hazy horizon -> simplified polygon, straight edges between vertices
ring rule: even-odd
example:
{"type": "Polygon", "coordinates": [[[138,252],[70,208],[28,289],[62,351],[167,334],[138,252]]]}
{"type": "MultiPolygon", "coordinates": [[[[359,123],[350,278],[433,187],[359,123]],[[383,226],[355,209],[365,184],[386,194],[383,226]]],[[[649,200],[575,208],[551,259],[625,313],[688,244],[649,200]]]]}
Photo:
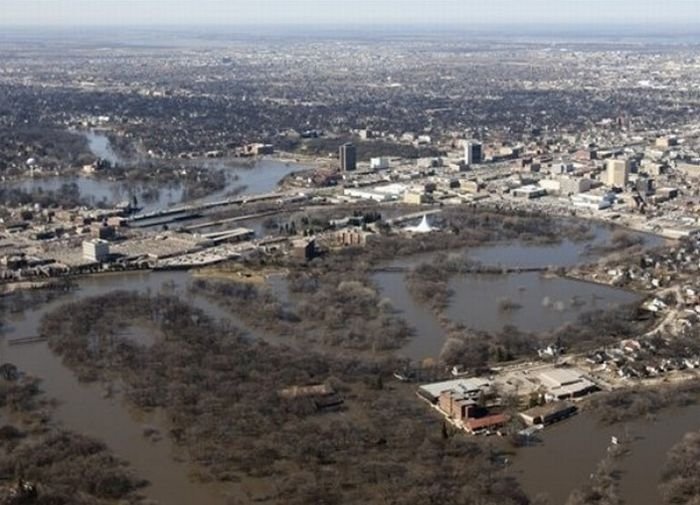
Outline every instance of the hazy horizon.
{"type": "Polygon", "coordinates": [[[137,2],[122,0],[0,0],[0,27],[86,27],[90,26],[139,27],[231,26],[235,27],[258,26],[348,26],[359,27],[428,26],[476,29],[498,26],[528,29],[556,27],[576,28],[585,26],[641,28],[647,31],[677,27],[686,29],[700,26],[700,3],[692,0],[668,0],[662,4],[654,0],[619,0],[615,1],[581,0],[574,2],[562,0],[496,0],[487,4],[473,0],[347,0],[343,2],[332,0],[144,0],[137,2]]]}

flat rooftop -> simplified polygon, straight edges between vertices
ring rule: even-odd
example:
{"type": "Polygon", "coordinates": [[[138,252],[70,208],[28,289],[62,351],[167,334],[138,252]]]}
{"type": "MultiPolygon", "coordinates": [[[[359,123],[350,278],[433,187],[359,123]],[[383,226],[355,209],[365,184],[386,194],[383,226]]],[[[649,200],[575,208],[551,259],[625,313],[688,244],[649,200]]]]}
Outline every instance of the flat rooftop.
{"type": "Polygon", "coordinates": [[[481,390],[489,388],[492,385],[490,380],[482,378],[463,378],[452,380],[428,384],[420,386],[418,389],[436,399],[443,391],[452,391],[456,393],[475,393],[481,390]]]}

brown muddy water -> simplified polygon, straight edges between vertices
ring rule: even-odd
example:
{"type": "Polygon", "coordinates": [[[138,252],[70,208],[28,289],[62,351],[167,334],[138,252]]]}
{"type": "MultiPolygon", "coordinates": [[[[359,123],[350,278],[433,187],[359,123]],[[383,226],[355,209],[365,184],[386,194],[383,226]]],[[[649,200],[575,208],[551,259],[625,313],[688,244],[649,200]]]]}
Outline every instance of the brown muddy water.
{"type": "MultiPolygon", "coordinates": [[[[639,295],[624,290],[563,278],[546,278],[537,273],[519,273],[505,275],[473,274],[456,277],[449,282],[454,295],[447,310],[447,317],[454,322],[459,322],[474,330],[499,331],[505,326],[512,325],[529,332],[550,331],[576,319],[582,313],[600,308],[608,309],[637,300],[639,295]],[[499,309],[499,302],[506,299],[517,303],[519,308],[506,311],[499,309]]],[[[404,273],[380,272],[373,276],[383,295],[390,299],[393,305],[414,331],[414,337],[401,351],[405,356],[415,360],[439,356],[446,339],[445,333],[434,314],[428,309],[417,303],[407,291],[404,273]]]]}
{"type": "MultiPolygon", "coordinates": [[[[67,429],[83,433],[105,442],[116,455],[130,464],[138,475],[151,483],[143,492],[149,498],[168,505],[224,504],[228,495],[242,496],[260,489],[254,481],[232,484],[197,483],[191,477],[196,468],[189,463],[186,452],[171,442],[165,417],[159,412],[147,413],[131,410],[117,394],[108,397],[102,385],[80,383],[44,343],[25,345],[9,345],[8,340],[37,335],[41,316],[67,302],[123,289],[155,294],[161,292],[177,295],[216,319],[227,321],[256,337],[278,344],[284,343],[284,338],[252,330],[221,307],[187,291],[192,276],[185,272],[134,272],[90,277],[78,280],[79,290],[42,306],[27,310],[24,314],[10,319],[0,333],[0,362],[13,362],[27,373],[43,379],[42,387],[48,397],[58,401],[54,418],[67,429]],[[144,430],[154,426],[162,436],[154,442],[144,435],[144,430]]],[[[478,328],[493,329],[503,324],[522,324],[534,329],[551,327],[577,315],[578,311],[609,303],[624,303],[634,296],[627,292],[565,279],[544,279],[537,275],[515,274],[485,278],[469,276],[453,281],[455,318],[464,317],[466,323],[478,328]],[[494,307],[503,296],[522,297],[522,308],[506,316],[494,307]],[[575,296],[584,300],[586,305],[566,305],[562,311],[541,303],[544,297],[565,302],[575,296]]],[[[613,429],[597,427],[588,417],[582,415],[542,433],[543,444],[520,450],[508,470],[516,473],[528,492],[548,491],[554,503],[563,503],[571,490],[585,481],[603,455],[613,429]]],[[[699,428],[700,408],[693,407],[660,417],[657,423],[632,425],[639,437],[625,462],[626,476],[622,483],[624,493],[632,500],[651,499],[646,501],[627,501],[642,505],[658,502],[653,499],[660,466],[667,449],[688,431],[699,428]]],[[[403,274],[379,273],[374,277],[385,296],[389,297],[416,331],[416,336],[401,353],[417,359],[438,355],[445,337],[432,313],[414,302],[406,290],[403,274]]],[[[291,304],[285,278],[272,277],[269,285],[284,303],[291,304]]],[[[569,261],[580,261],[581,249],[574,254],[569,243],[559,251],[569,261]]],[[[542,249],[519,246],[524,256],[543,254],[542,249]]],[[[477,251],[495,259],[501,246],[477,251]]],[[[141,343],[148,345],[158,335],[152,335],[141,343]]],[[[556,255],[551,248],[546,253],[556,255]]]]}
{"type": "MultiPolygon", "coordinates": [[[[455,276],[449,282],[454,295],[446,314],[451,321],[462,323],[471,329],[493,332],[499,331],[505,326],[512,325],[528,332],[540,332],[554,330],[569,322],[573,322],[580,314],[601,308],[607,309],[638,300],[638,295],[625,290],[566,278],[546,277],[536,272],[503,274],[474,274],[455,276]],[[512,310],[501,310],[499,303],[507,300],[519,306],[512,310]]],[[[566,240],[554,245],[539,245],[512,243],[465,249],[452,254],[476,260],[484,265],[528,268],[554,266],[569,266],[598,260],[595,248],[609,244],[611,233],[609,227],[594,225],[591,241],[577,242],[566,240]]],[[[404,272],[376,272],[373,278],[384,296],[390,299],[394,307],[414,330],[414,338],[400,352],[407,357],[416,360],[439,356],[446,339],[445,334],[433,313],[413,300],[407,289],[404,272]]],[[[410,268],[434,260],[437,253],[425,253],[395,260],[388,266],[410,268]]],[[[657,236],[631,233],[643,238],[645,248],[661,246],[665,242],[657,236]]]]}
{"type": "Polygon", "coordinates": [[[563,505],[572,491],[585,485],[610,446],[612,436],[630,440],[625,445],[630,452],[620,460],[621,473],[620,494],[627,505],[657,505],[661,503],[658,486],[666,454],[687,432],[700,430],[700,404],[682,409],[670,409],[662,412],[653,420],[642,420],[611,426],[599,425],[593,417],[584,413],[545,429],[538,434],[539,441],[527,447],[518,450],[507,470],[517,477],[524,489],[531,497],[540,494],[548,495],[551,505],[563,505]]]}
{"type": "MultiPolygon", "coordinates": [[[[0,361],[13,363],[26,373],[42,378],[41,387],[47,397],[58,401],[52,417],[68,430],[79,432],[103,441],[116,455],[130,464],[138,475],[151,483],[143,492],[146,496],[163,504],[175,505],[206,504],[216,505],[225,503],[227,495],[241,495],[241,486],[195,482],[190,476],[197,469],[189,464],[186,452],[175,445],[167,434],[167,421],[158,413],[147,413],[129,408],[117,393],[109,398],[101,385],[80,383],[75,376],[49,348],[45,342],[28,345],[9,345],[9,340],[37,335],[41,318],[44,314],[65,303],[122,289],[154,294],[160,292],[181,296],[216,319],[225,319],[240,327],[244,326],[224,311],[200,297],[189,296],[185,291],[191,276],[184,272],[150,273],[136,273],[96,276],[79,280],[79,290],[45,305],[27,311],[21,316],[7,321],[0,338],[0,361]],[[144,434],[144,429],[154,426],[161,434],[158,441],[151,441],[144,434]]],[[[146,337],[145,345],[151,344],[151,337],[146,337]]]]}

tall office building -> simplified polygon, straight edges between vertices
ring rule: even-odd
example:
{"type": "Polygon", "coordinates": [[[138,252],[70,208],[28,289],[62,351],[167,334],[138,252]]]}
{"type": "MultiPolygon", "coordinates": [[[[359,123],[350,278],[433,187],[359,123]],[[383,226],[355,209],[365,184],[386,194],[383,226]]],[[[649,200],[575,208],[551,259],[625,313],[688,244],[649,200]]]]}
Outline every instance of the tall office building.
{"type": "Polygon", "coordinates": [[[341,170],[346,171],[351,171],[356,169],[356,147],[351,143],[346,143],[340,147],[339,151],[340,165],[341,170]]]}
{"type": "Polygon", "coordinates": [[[627,185],[629,174],[629,161],[622,159],[611,159],[606,161],[607,179],[607,185],[612,186],[623,188],[627,185]]]}
{"type": "Polygon", "coordinates": [[[468,141],[465,145],[465,164],[470,165],[482,162],[482,144],[478,142],[474,141],[468,141]]]}

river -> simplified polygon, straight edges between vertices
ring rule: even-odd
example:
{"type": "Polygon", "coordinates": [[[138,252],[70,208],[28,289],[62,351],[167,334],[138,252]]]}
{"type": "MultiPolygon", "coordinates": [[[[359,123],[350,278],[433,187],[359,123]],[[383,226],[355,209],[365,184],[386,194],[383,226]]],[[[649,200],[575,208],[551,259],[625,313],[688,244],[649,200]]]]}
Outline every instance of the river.
{"type": "MultiPolygon", "coordinates": [[[[144,212],[151,212],[168,208],[184,202],[185,190],[183,184],[175,182],[166,185],[160,184],[136,183],[99,178],[81,174],[73,176],[57,176],[39,177],[8,183],[8,188],[15,188],[30,192],[59,190],[64,184],[76,184],[82,198],[86,199],[92,205],[113,206],[122,202],[131,201],[135,196],[144,212]]],[[[226,199],[233,192],[244,187],[240,194],[249,195],[266,193],[274,191],[281,180],[294,171],[304,170],[308,168],[298,164],[270,159],[259,159],[248,165],[243,165],[239,162],[228,162],[224,160],[205,160],[201,163],[210,168],[223,170],[226,177],[225,187],[191,202],[199,202],[203,203],[226,199]]],[[[107,136],[97,131],[82,132],[88,140],[89,147],[94,155],[114,163],[122,163],[121,159],[114,151],[107,136]]]]}
{"type": "Polygon", "coordinates": [[[93,155],[108,162],[113,165],[117,165],[123,162],[122,158],[115,152],[108,137],[103,133],[96,130],[90,130],[82,132],[88,142],[88,146],[93,155]]]}
{"type": "MultiPolygon", "coordinates": [[[[162,292],[179,296],[217,320],[225,320],[247,331],[248,327],[225,311],[202,297],[190,294],[187,288],[192,277],[186,272],[169,272],[157,273],[136,272],[93,276],[78,280],[78,290],[48,303],[26,311],[21,315],[9,319],[0,334],[0,362],[11,362],[27,373],[42,378],[41,387],[48,397],[58,402],[52,417],[67,429],[102,440],[119,457],[128,462],[139,476],[151,482],[143,493],[164,505],[189,505],[195,503],[205,503],[209,505],[224,505],[229,494],[240,495],[243,487],[225,484],[199,483],[191,480],[190,475],[195,468],[188,462],[187,454],[173,443],[167,432],[167,424],[158,412],[148,413],[129,408],[118,394],[108,399],[99,384],[81,384],[72,372],[62,364],[61,359],[52,353],[45,342],[23,345],[9,345],[8,340],[37,335],[41,319],[44,314],[68,302],[105,294],[119,289],[151,293],[162,292]],[[146,426],[156,426],[163,436],[158,442],[149,441],[143,433],[146,426]]],[[[279,345],[280,341],[256,331],[251,333],[258,337],[268,338],[279,345]]]]}
{"type": "MultiPolygon", "coordinates": [[[[43,314],[69,301],[108,293],[119,289],[134,290],[146,293],[167,292],[181,297],[216,319],[224,319],[253,335],[276,344],[283,343],[282,338],[252,330],[227,311],[187,290],[192,278],[188,272],[136,272],[87,277],[78,280],[78,290],[42,306],[29,309],[21,316],[10,318],[0,337],[0,362],[11,361],[28,373],[43,378],[42,387],[48,397],[58,401],[54,418],[68,429],[89,435],[105,442],[116,455],[130,464],[138,475],[152,483],[142,491],[146,496],[163,504],[180,505],[195,503],[223,505],[229,495],[241,496],[247,491],[255,492],[258,483],[252,480],[235,484],[201,483],[189,477],[196,468],[189,463],[186,453],[170,440],[166,421],[159,411],[146,413],[130,409],[117,394],[107,398],[101,385],[80,383],[44,343],[9,345],[7,340],[36,335],[43,314]],[[145,426],[155,426],[163,434],[161,441],[151,441],[144,434],[145,426]]],[[[625,303],[634,298],[634,294],[593,284],[559,278],[547,279],[535,274],[488,275],[468,275],[452,281],[455,295],[450,314],[456,320],[461,318],[473,328],[494,329],[509,322],[526,325],[533,329],[555,326],[584,310],[610,303],[625,303]],[[506,316],[494,308],[502,296],[518,297],[523,307],[506,316]],[[565,302],[575,295],[586,302],[583,306],[565,305],[562,311],[542,304],[543,297],[565,302]]],[[[541,435],[543,443],[518,451],[509,467],[529,493],[549,492],[553,504],[563,503],[572,489],[583,484],[603,456],[612,434],[620,435],[624,427],[599,427],[589,416],[582,414],[544,431],[541,435]]],[[[623,461],[622,491],[630,504],[647,505],[658,503],[656,487],[664,453],[687,432],[699,428],[700,406],[661,414],[657,423],[639,422],[629,424],[627,431],[635,436],[630,455],[623,461]]],[[[416,359],[438,355],[445,336],[433,314],[412,300],[406,289],[402,274],[382,272],[373,278],[415,329],[416,337],[400,352],[416,359]]],[[[504,247],[511,255],[518,248],[521,258],[546,258],[566,256],[573,245],[566,242],[554,246],[500,245],[463,252],[504,264],[504,247]]],[[[271,288],[287,304],[292,303],[284,277],[271,277],[271,288]]],[[[584,244],[575,244],[577,252],[568,256],[573,263],[589,257],[584,244]]],[[[424,261],[426,257],[413,258],[399,263],[409,265],[424,261]]],[[[658,244],[650,239],[647,246],[658,244]]]]}

